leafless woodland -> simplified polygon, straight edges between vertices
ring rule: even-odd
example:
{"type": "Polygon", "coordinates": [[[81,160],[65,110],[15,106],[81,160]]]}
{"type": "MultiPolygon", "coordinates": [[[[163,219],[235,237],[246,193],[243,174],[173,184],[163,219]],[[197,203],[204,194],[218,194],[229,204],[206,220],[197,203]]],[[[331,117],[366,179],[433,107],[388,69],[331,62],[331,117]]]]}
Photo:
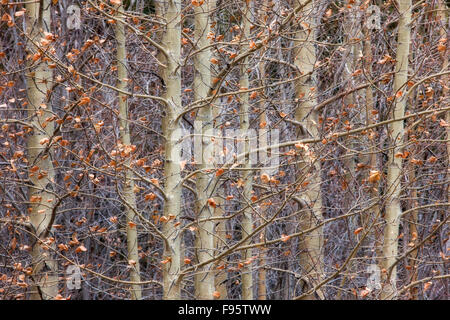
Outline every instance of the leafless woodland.
{"type": "Polygon", "coordinates": [[[448,44],[448,3],[443,0],[332,1],[326,0],[85,0],[0,0],[0,300],[29,299],[144,299],[148,300],[171,299],[446,300],[449,296],[449,188],[450,126],[448,44]],[[243,135],[222,146],[225,130],[255,131],[264,137],[279,132],[277,146],[263,138],[257,143],[243,135]],[[250,164],[250,150],[255,147],[269,158],[279,156],[270,169],[265,161],[250,164]],[[177,161],[183,143],[193,147],[197,140],[201,158],[185,157],[177,161]],[[216,161],[216,156],[227,156],[228,161],[216,161]],[[242,149],[232,148],[240,140],[242,149]]]}

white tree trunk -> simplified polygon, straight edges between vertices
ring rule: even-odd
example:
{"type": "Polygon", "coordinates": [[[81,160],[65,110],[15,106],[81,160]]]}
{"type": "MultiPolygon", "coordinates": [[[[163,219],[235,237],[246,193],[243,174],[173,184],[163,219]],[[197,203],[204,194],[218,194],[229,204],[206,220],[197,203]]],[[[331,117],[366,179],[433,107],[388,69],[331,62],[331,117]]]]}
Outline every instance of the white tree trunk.
{"type": "MultiPolygon", "coordinates": [[[[308,189],[300,195],[307,205],[301,215],[300,222],[301,230],[305,230],[313,227],[322,221],[321,179],[320,174],[320,165],[317,161],[312,164],[313,167],[311,171],[310,164],[307,160],[300,168],[302,174],[311,175],[304,180],[309,182],[308,189]]],[[[322,228],[320,227],[304,236],[301,240],[300,262],[302,270],[309,282],[309,287],[316,285],[323,279],[323,239],[322,228]]],[[[313,77],[300,78],[296,83],[296,98],[300,98],[301,102],[297,107],[295,115],[296,120],[302,123],[304,128],[307,132],[300,133],[300,137],[319,138],[319,133],[318,128],[319,124],[318,119],[318,113],[312,110],[317,103],[316,95],[310,89],[315,86],[313,77]]],[[[297,32],[296,39],[296,43],[297,49],[294,63],[304,75],[313,71],[316,61],[316,55],[313,41],[315,40],[314,19],[314,0],[303,8],[302,13],[304,20],[309,26],[308,30],[304,29],[297,32]]],[[[323,299],[323,294],[320,289],[316,292],[320,299],[323,299]]],[[[309,157],[305,153],[304,157],[309,157]]],[[[301,3],[307,2],[302,0],[301,3]]]]}
{"type": "Polygon", "coordinates": [[[167,67],[163,69],[162,73],[166,87],[165,98],[168,102],[165,112],[165,117],[163,121],[163,133],[166,140],[165,147],[165,164],[164,168],[165,176],[165,192],[168,198],[164,205],[164,216],[174,215],[175,218],[163,225],[163,233],[167,239],[167,241],[164,246],[164,259],[170,262],[163,264],[163,299],[180,299],[180,284],[176,281],[180,273],[181,261],[181,236],[180,229],[174,226],[174,221],[178,221],[181,210],[181,202],[182,186],[180,185],[181,175],[180,158],[181,150],[181,146],[178,141],[181,136],[181,129],[179,120],[176,120],[182,109],[181,100],[181,77],[179,65],[180,61],[181,17],[181,4],[180,0],[169,0],[167,9],[165,13],[167,24],[166,30],[162,42],[168,54],[164,62],[167,67]]]}
{"type": "MultiPolygon", "coordinates": [[[[242,271],[242,299],[249,300],[253,300],[253,279],[251,267],[251,264],[244,264],[242,271]]],[[[240,132],[245,135],[248,133],[249,125],[249,94],[247,92],[240,95],[241,106],[240,115],[240,132]]],[[[249,201],[250,201],[252,188],[252,178],[249,161],[246,158],[242,167],[245,169],[242,174],[242,180],[244,181],[243,190],[243,197],[249,201]]],[[[246,237],[253,232],[253,225],[251,209],[247,208],[243,210],[242,223],[242,237],[246,237]]],[[[243,33],[243,39],[249,39],[250,33],[250,24],[251,18],[250,5],[250,1],[247,1],[244,11],[242,31],[243,33]]],[[[248,58],[245,58],[242,62],[240,72],[240,87],[249,89],[248,66],[248,58]]],[[[242,260],[246,261],[251,258],[252,253],[250,248],[242,252],[242,260]]],[[[244,153],[249,152],[249,143],[247,139],[244,143],[244,153]]],[[[244,50],[250,46],[245,45],[241,47],[244,50]]],[[[244,243],[246,244],[250,243],[250,239],[244,243]]],[[[244,206],[248,206],[247,205],[244,200],[244,206]]]]}
{"type": "MultiPolygon", "coordinates": [[[[128,223],[131,222],[136,223],[135,219],[136,201],[134,191],[134,174],[129,170],[125,170],[124,174],[123,189],[122,195],[125,202],[127,242],[128,254],[128,261],[130,269],[130,279],[134,282],[140,282],[140,272],[138,250],[138,246],[137,227],[128,223]]],[[[123,23],[116,21],[115,28],[115,35],[117,43],[117,51],[116,55],[117,61],[117,88],[122,91],[126,91],[128,75],[125,27],[123,23]]],[[[120,93],[118,94],[119,116],[119,124],[120,140],[124,147],[131,146],[130,137],[128,111],[127,95],[120,93]]],[[[139,300],[142,298],[141,285],[132,285],[131,290],[131,298],[134,300],[139,300]]],[[[120,20],[124,20],[123,7],[121,4],[117,9],[116,15],[120,20]]],[[[130,153],[124,164],[129,167],[132,163],[130,153]]]]}
{"type": "MultiPolygon", "coordinates": [[[[389,128],[391,147],[389,151],[387,182],[386,188],[387,192],[385,220],[386,224],[384,229],[383,256],[381,262],[382,275],[386,276],[388,269],[396,262],[398,251],[398,240],[400,217],[402,212],[400,200],[402,171],[402,157],[395,157],[396,153],[401,152],[400,146],[403,142],[404,126],[404,120],[392,122],[389,128]]],[[[399,0],[399,13],[398,40],[394,84],[393,91],[396,95],[392,117],[396,119],[404,116],[407,98],[405,94],[406,90],[405,87],[408,77],[408,61],[410,42],[411,3],[411,0],[399,0]],[[404,93],[401,95],[396,93],[401,91],[404,93]]],[[[393,268],[390,279],[384,279],[386,282],[381,294],[381,299],[391,298],[395,298],[397,276],[396,267],[393,268]]]]}
{"type": "Polygon", "coordinates": [[[41,58],[33,62],[31,58],[27,59],[26,83],[27,87],[28,113],[33,130],[30,134],[27,141],[28,155],[28,163],[30,167],[39,166],[39,171],[29,172],[29,178],[30,182],[29,195],[30,206],[28,210],[33,231],[32,262],[32,277],[34,281],[30,298],[35,300],[42,299],[52,299],[58,294],[58,267],[57,262],[52,255],[52,251],[49,247],[55,245],[41,243],[50,235],[53,219],[52,214],[55,203],[54,169],[50,150],[45,154],[44,152],[49,142],[42,143],[53,136],[54,123],[45,119],[53,116],[52,109],[49,98],[53,75],[47,61],[43,61],[44,56],[34,44],[40,44],[40,40],[45,37],[44,32],[50,32],[51,19],[50,14],[50,0],[42,0],[43,9],[39,2],[27,3],[26,7],[27,27],[26,32],[33,42],[27,40],[27,51],[31,56],[40,54],[41,58]],[[42,16],[38,17],[41,10],[42,16]]]}
{"type": "MultiPolygon", "coordinates": [[[[212,197],[213,188],[212,177],[214,176],[213,167],[213,146],[211,138],[213,126],[212,121],[212,105],[207,106],[199,109],[196,122],[201,141],[201,162],[198,166],[202,173],[197,174],[196,182],[197,202],[197,219],[201,220],[212,218],[214,209],[208,203],[208,199],[212,197]]],[[[211,72],[210,67],[211,53],[208,48],[201,51],[195,56],[194,63],[195,70],[194,81],[194,90],[195,100],[203,99],[208,96],[211,82],[211,72]]],[[[199,263],[201,263],[212,258],[214,254],[214,221],[198,222],[198,230],[195,242],[196,255],[199,263]]],[[[199,48],[203,48],[209,46],[209,41],[207,37],[210,31],[209,10],[209,0],[205,0],[204,5],[194,7],[195,17],[195,36],[196,42],[199,48]]],[[[209,264],[197,270],[194,283],[195,287],[195,298],[201,300],[212,299],[214,291],[214,273],[211,269],[214,264],[209,264]]]]}

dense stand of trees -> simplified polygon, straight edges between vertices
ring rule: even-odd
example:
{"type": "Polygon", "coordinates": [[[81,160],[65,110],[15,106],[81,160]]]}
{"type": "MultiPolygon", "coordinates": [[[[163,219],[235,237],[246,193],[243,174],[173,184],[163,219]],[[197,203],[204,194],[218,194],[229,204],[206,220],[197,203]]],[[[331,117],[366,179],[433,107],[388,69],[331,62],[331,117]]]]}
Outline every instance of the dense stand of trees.
{"type": "Polygon", "coordinates": [[[107,0],[63,0],[0,1],[0,299],[448,299],[450,117],[448,47],[448,4],[442,0],[335,1],[325,0],[107,0]]]}

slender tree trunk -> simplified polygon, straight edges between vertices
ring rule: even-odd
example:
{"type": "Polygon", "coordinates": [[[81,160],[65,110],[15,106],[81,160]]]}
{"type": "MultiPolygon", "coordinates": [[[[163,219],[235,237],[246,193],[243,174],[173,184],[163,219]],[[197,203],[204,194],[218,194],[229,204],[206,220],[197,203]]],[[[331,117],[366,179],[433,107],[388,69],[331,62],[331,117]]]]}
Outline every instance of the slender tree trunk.
{"type": "MultiPolygon", "coordinates": [[[[266,248],[262,247],[259,247],[258,267],[257,280],[257,300],[267,300],[266,279],[266,270],[265,266],[266,262],[266,248]]],[[[263,149],[267,147],[267,138],[269,134],[269,129],[260,129],[259,132],[259,148],[263,149]]],[[[264,100],[261,100],[261,109],[260,124],[260,128],[266,128],[268,119],[265,111],[264,100]]],[[[261,79],[264,79],[265,75],[264,68],[264,64],[261,60],[260,67],[259,65],[261,79]]],[[[263,217],[267,216],[266,215],[266,207],[261,205],[259,214],[263,217]]],[[[266,236],[265,234],[266,232],[264,228],[260,234],[260,242],[264,241],[266,236]]],[[[263,224],[264,222],[263,218],[259,218],[259,224],[263,224]]],[[[261,164],[264,166],[270,166],[270,161],[266,164],[261,164]]]]}
{"type": "MultiPolygon", "coordinates": [[[[439,13],[441,24],[440,33],[441,39],[446,39],[444,43],[446,49],[441,51],[442,61],[442,70],[448,70],[449,68],[448,42],[449,41],[447,31],[449,27],[448,8],[444,0],[439,0],[439,13]]],[[[450,82],[450,77],[448,74],[443,77],[443,93],[442,95],[443,99],[448,99],[449,95],[449,91],[448,86],[450,82]]],[[[446,126],[447,144],[447,150],[448,160],[450,164],[450,126],[446,126]]],[[[446,111],[446,122],[450,125],[450,111],[446,111]]],[[[447,201],[450,201],[450,188],[447,188],[447,201]]]]}
{"type": "MultiPolygon", "coordinates": [[[[257,282],[258,286],[257,297],[258,300],[266,300],[267,298],[266,280],[267,276],[266,269],[266,256],[265,249],[261,248],[259,253],[259,257],[258,261],[259,265],[258,272],[258,278],[257,282]]],[[[263,238],[265,233],[265,232],[264,231],[261,233],[263,238]]]]}
{"type": "MultiPolygon", "coordinates": [[[[402,158],[394,155],[402,151],[400,146],[403,142],[404,126],[404,120],[394,122],[389,125],[390,141],[392,147],[389,151],[388,162],[386,211],[385,216],[386,225],[384,230],[383,255],[381,262],[382,275],[384,276],[386,282],[381,293],[381,299],[396,298],[396,290],[397,272],[396,267],[393,268],[390,279],[386,277],[388,269],[395,263],[398,253],[398,239],[400,218],[402,212],[400,200],[402,171],[402,158]]],[[[405,87],[408,77],[408,61],[410,41],[411,4],[411,0],[399,0],[399,12],[398,41],[393,92],[396,96],[393,108],[392,119],[397,119],[404,116],[407,98],[405,94],[405,87]],[[400,92],[404,93],[400,96],[400,92]]]]}
{"type": "Polygon", "coordinates": [[[31,57],[39,57],[35,62],[30,57],[27,61],[26,81],[28,104],[28,114],[33,130],[29,135],[27,143],[28,153],[28,163],[30,168],[37,166],[39,170],[29,173],[29,180],[30,184],[29,193],[30,206],[28,210],[33,231],[32,262],[32,277],[34,281],[30,298],[34,300],[45,300],[54,298],[58,293],[58,267],[57,262],[52,255],[52,251],[49,247],[55,245],[50,242],[46,244],[42,242],[51,234],[53,219],[52,214],[55,203],[54,169],[50,150],[45,154],[43,153],[49,143],[49,139],[53,136],[54,126],[53,122],[45,120],[53,116],[50,100],[53,73],[44,58],[42,51],[48,50],[48,47],[37,48],[34,44],[39,44],[41,39],[46,37],[45,32],[50,32],[51,20],[50,11],[51,5],[49,0],[43,0],[42,2],[26,3],[27,34],[34,43],[27,41],[27,50],[31,57]]]}
{"type": "MultiPolygon", "coordinates": [[[[201,148],[200,152],[201,158],[201,162],[198,166],[202,173],[197,174],[196,188],[197,196],[197,219],[202,220],[212,218],[214,209],[208,203],[208,199],[212,197],[213,187],[212,179],[213,159],[213,146],[211,136],[213,132],[212,113],[212,105],[201,108],[198,112],[196,124],[196,133],[201,135],[201,148]]],[[[208,48],[199,52],[196,56],[194,62],[195,71],[194,80],[194,88],[195,100],[203,99],[208,96],[211,82],[211,72],[210,67],[211,53],[208,48]]],[[[196,254],[199,264],[212,258],[214,254],[214,239],[213,235],[214,229],[214,221],[198,222],[198,232],[195,241],[196,254]]],[[[195,17],[195,36],[196,42],[199,48],[206,48],[209,44],[207,37],[210,30],[209,17],[209,1],[207,0],[202,5],[194,7],[195,17]]],[[[213,298],[214,288],[214,273],[211,269],[214,264],[210,264],[198,269],[195,278],[195,295],[196,299],[204,300],[213,298]]]]}
{"type": "Polygon", "coordinates": [[[176,119],[182,110],[181,99],[181,74],[179,66],[181,49],[180,47],[181,31],[181,4],[180,0],[169,0],[167,9],[165,13],[167,24],[162,43],[168,53],[164,62],[167,67],[162,71],[163,78],[166,86],[165,98],[168,102],[165,111],[165,116],[163,122],[163,133],[166,140],[165,147],[165,192],[167,196],[167,200],[164,206],[164,215],[167,217],[172,214],[175,218],[163,225],[163,233],[167,240],[164,247],[164,259],[169,262],[163,264],[163,298],[168,300],[173,299],[180,299],[180,284],[176,281],[180,272],[181,262],[181,234],[179,228],[175,227],[173,221],[178,221],[181,211],[181,201],[182,187],[180,183],[181,177],[180,157],[181,153],[181,147],[179,140],[181,137],[181,129],[179,121],[176,119]]]}
{"type": "MultiPolygon", "coordinates": [[[[249,300],[253,300],[253,279],[251,267],[251,264],[244,264],[242,271],[242,299],[249,300]]],[[[240,115],[240,130],[243,135],[247,135],[249,128],[249,94],[247,92],[240,95],[241,106],[240,115]]],[[[244,159],[242,178],[244,182],[243,189],[243,197],[248,201],[250,201],[252,188],[252,176],[250,170],[251,166],[248,159],[244,159]]],[[[252,233],[253,229],[252,213],[250,208],[246,208],[243,213],[242,220],[242,237],[245,237],[252,233]]],[[[247,1],[244,9],[243,24],[242,29],[244,41],[248,41],[250,34],[251,8],[250,10],[250,0],[247,1]]],[[[245,58],[241,64],[240,75],[240,88],[249,88],[248,65],[248,58],[245,58]]],[[[242,260],[247,261],[251,258],[252,252],[251,248],[242,252],[242,260]]],[[[249,153],[249,142],[247,136],[244,146],[244,152],[249,153]]],[[[248,45],[242,46],[244,50],[248,48],[248,45]]],[[[245,243],[246,244],[250,243],[250,240],[245,243]]],[[[243,206],[247,206],[245,202],[243,206]]]]}
{"type": "MultiPolygon", "coordinates": [[[[257,300],[266,300],[267,293],[266,288],[266,271],[265,267],[266,259],[266,249],[263,247],[258,248],[259,252],[258,262],[259,264],[257,278],[257,300]]],[[[263,149],[267,147],[267,137],[269,133],[269,130],[259,130],[259,148],[263,149]]],[[[267,117],[266,113],[263,108],[260,118],[260,128],[263,128],[267,126],[267,117]]],[[[265,63],[261,62],[260,67],[260,75],[263,80],[265,75],[264,70],[264,64],[265,63]]],[[[263,206],[261,206],[260,211],[261,216],[265,217],[266,213],[265,214],[266,208],[263,206]]],[[[260,236],[260,241],[264,241],[265,237],[265,230],[262,230],[260,236]]],[[[261,101],[261,107],[264,108],[264,100],[261,101]]],[[[260,218],[260,224],[264,223],[263,219],[260,218]]],[[[266,165],[270,165],[270,161],[269,163],[266,165]]]]}
{"type": "MultiPolygon", "coordinates": [[[[307,161],[301,165],[300,174],[310,175],[306,180],[309,182],[307,191],[303,192],[302,197],[307,206],[302,214],[300,222],[301,231],[314,227],[322,221],[321,179],[320,174],[320,164],[316,161],[312,164],[313,168],[310,168],[310,164],[307,161]]],[[[321,227],[309,233],[301,239],[300,252],[300,262],[303,272],[310,282],[308,285],[313,286],[319,283],[322,279],[324,274],[323,243],[323,231],[321,227]]],[[[300,130],[299,137],[319,138],[318,124],[319,126],[318,113],[312,109],[318,102],[311,89],[314,85],[313,77],[299,79],[296,83],[295,99],[300,99],[300,103],[297,107],[295,114],[296,121],[303,123],[303,128],[300,130]]],[[[315,34],[315,22],[313,10],[315,1],[311,1],[302,11],[305,21],[309,26],[308,30],[304,29],[297,32],[296,39],[297,50],[294,63],[304,75],[313,71],[316,60],[316,56],[314,44],[315,34]]],[[[324,298],[322,290],[316,292],[320,299],[324,298]]],[[[302,4],[307,1],[301,0],[302,4]]]]}
{"type": "MultiPolygon", "coordinates": [[[[130,269],[130,279],[134,282],[140,282],[140,271],[138,251],[138,243],[137,226],[128,222],[135,222],[136,201],[134,191],[134,174],[129,170],[125,170],[124,174],[123,189],[123,198],[125,202],[127,242],[128,254],[128,261],[130,269]]],[[[116,55],[117,61],[117,88],[126,92],[128,75],[127,66],[126,36],[125,31],[125,27],[123,23],[116,21],[115,28],[115,35],[117,43],[117,51],[116,55]]],[[[119,92],[118,96],[119,114],[119,122],[120,140],[124,148],[131,145],[130,137],[127,96],[119,92]]],[[[134,300],[139,300],[142,298],[141,285],[131,285],[131,298],[134,300]]],[[[123,14],[123,5],[117,8],[116,15],[121,21],[125,18],[123,14]]],[[[125,161],[125,165],[130,167],[132,163],[130,154],[125,161]]]]}
{"type": "MultiPolygon", "coordinates": [[[[266,271],[265,267],[266,259],[266,248],[262,247],[259,247],[258,267],[257,280],[257,300],[266,300],[267,296],[266,283],[266,271]]],[[[259,131],[259,148],[263,149],[267,147],[267,138],[269,134],[269,130],[267,129],[268,125],[268,120],[265,108],[265,99],[261,99],[260,104],[260,111],[261,113],[259,121],[260,130],[259,131]]],[[[259,74],[261,82],[261,86],[265,87],[265,79],[266,75],[265,70],[265,64],[263,59],[261,59],[259,65],[259,74]]],[[[260,215],[265,218],[266,212],[266,207],[261,205],[260,210],[260,215]]],[[[260,238],[260,242],[264,241],[265,237],[265,229],[261,231],[260,238]]],[[[262,224],[264,223],[263,219],[259,218],[259,223],[262,224]]],[[[266,164],[261,164],[264,166],[270,166],[270,161],[266,164]]],[[[262,12],[260,12],[260,16],[264,16],[262,12]]]]}

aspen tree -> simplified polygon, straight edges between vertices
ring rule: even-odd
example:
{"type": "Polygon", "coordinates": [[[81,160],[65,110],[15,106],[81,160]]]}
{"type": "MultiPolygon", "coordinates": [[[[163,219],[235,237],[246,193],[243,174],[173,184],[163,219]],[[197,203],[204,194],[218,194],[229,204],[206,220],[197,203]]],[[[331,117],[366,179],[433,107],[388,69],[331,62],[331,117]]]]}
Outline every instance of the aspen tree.
{"type": "MultiPolygon", "coordinates": [[[[322,208],[321,189],[320,164],[315,161],[311,164],[307,160],[300,166],[300,174],[309,176],[305,179],[309,182],[307,190],[303,192],[302,197],[305,203],[300,222],[301,229],[304,230],[314,227],[322,221],[322,208]]],[[[318,119],[318,112],[312,108],[318,103],[312,88],[314,87],[314,77],[310,76],[305,76],[296,81],[295,98],[300,101],[295,112],[296,120],[304,125],[300,131],[299,138],[319,138],[319,133],[318,128],[319,124],[318,119]]],[[[304,29],[298,31],[296,35],[296,43],[297,49],[294,63],[304,75],[313,72],[316,61],[316,56],[314,44],[315,36],[315,22],[313,10],[315,2],[311,1],[302,9],[301,13],[304,24],[299,27],[304,29]]],[[[308,286],[313,286],[319,283],[323,277],[323,229],[320,227],[305,235],[301,240],[300,266],[310,282],[308,286]]],[[[323,299],[323,294],[321,289],[316,292],[320,299],[323,299]]],[[[303,156],[308,159],[309,155],[306,154],[303,156]]],[[[301,0],[300,3],[304,3],[307,1],[301,0]]]]}
{"type": "Polygon", "coordinates": [[[165,193],[167,196],[164,206],[164,216],[174,215],[174,219],[168,222],[163,225],[163,233],[166,238],[164,247],[163,282],[163,299],[171,300],[176,299],[180,299],[180,285],[177,281],[181,265],[181,234],[179,228],[175,227],[173,222],[178,220],[181,212],[181,201],[182,187],[180,183],[181,177],[180,157],[181,153],[181,146],[179,141],[181,137],[181,127],[178,117],[182,110],[181,97],[181,73],[180,68],[181,46],[180,42],[181,36],[181,0],[169,0],[165,12],[165,17],[167,22],[165,32],[161,43],[166,51],[163,62],[167,66],[162,69],[162,78],[164,79],[165,89],[164,97],[167,102],[165,109],[165,115],[162,126],[165,139],[165,162],[164,166],[165,182],[165,193]]]}
{"type": "MultiPolygon", "coordinates": [[[[242,219],[242,237],[245,237],[252,233],[253,229],[253,223],[251,210],[246,203],[250,201],[252,188],[252,180],[251,167],[249,159],[245,158],[242,166],[244,169],[242,175],[242,180],[244,181],[242,194],[244,199],[243,205],[247,207],[243,210],[242,219]]],[[[247,153],[250,151],[248,137],[249,127],[249,92],[240,93],[240,132],[245,138],[243,152],[247,153]]],[[[248,264],[244,264],[242,271],[242,299],[249,300],[253,300],[253,278],[251,269],[248,264]]],[[[247,42],[249,41],[250,34],[251,12],[250,0],[247,0],[243,10],[242,25],[243,40],[247,42]]],[[[248,56],[242,62],[240,68],[240,83],[241,90],[246,90],[249,88],[248,63],[248,56]]],[[[242,259],[245,263],[250,259],[252,254],[251,249],[247,249],[242,252],[242,259]]],[[[248,43],[240,47],[244,50],[250,47],[248,43]]],[[[246,243],[250,243],[249,239],[246,243]]]]}
{"type": "MultiPolygon", "coordinates": [[[[140,271],[138,249],[138,238],[135,220],[136,201],[134,191],[135,184],[133,179],[135,175],[129,170],[125,170],[124,175],[122,195],[125,203],[127,243],[128,255],[128,261],[130,269],[130,279],[134,282],[140,282],[140,271]]],[[[123,92],[127,90],[127,81],[128,77],[127,62],[126,37],[125,26],[121,21],[116,21],[114,27],[117,46],[116,59],[117,57],[117,82],[116,87],[123,92]]],[[[118,96],[119,114],[119,124],[120,142],[124,148],[129,148],[131,144],[129,122],[127,95],[119,92],[118,96]]],[[[131,299],[138,300],[142,298],[141,285],[131,285],[131,299]]],[[[116,9],[116,17],[122,21],[125,17],[123,13],[124,8],[121,3],[116,9]]],[[[125,161],[125,166],[130,167],[132,163],[130,153],[125,161]]]]}
{"type": "MultiPolygon", "coordinates": [[[[267,293],[266,286],[266,272],[265,265],[266,257],[265,248],[261,247],[263,248],[259,248],[258,266],[257,281],[257,300],[266,300],[267,293]]],[[[261,128],[259,136],[259,148],[267,148],[267,137],[269,133],[269,129],[263,129],[266,128],[268,119],[265,108],[264,104],[265,100],[261,99],[260,105],[261,113],[259,121],[260,127],[261,128]]],[[[264,82],[265,75],[265,65],[263,60],[261,60],[259,66],[259,70],[262,84],[264,87],[265,81],[264,82]]],[[[263,241],[265,238],[265,230],[262,230],[260,237],[260,241],[263,241]]],[[[265,207],[261,207],[261,214],[264,218],[265,214],[265,207]]],[[[271,164],[269,163],[265,164],[262,164],[263,166],[271,164]]],[[[263,219],[261,219],[260,223],[263,223],[263,219]]]]}
{"type": "MultiPolygon", "coordinates": [[[[211,218],[213,214],[214,208],[208,204],[208,199],[212,198],[213,186],[212,180],[213,158],[212,130],[213,126],[212,111],[213,105],[211,104],[199,109],[196,124],[200,125],[196,129],[200,135],[201,144],[200,159],[201,163],[197,166],[202,172],[198,174],[196,179],[197,205],[197,220],[205,220],[211,218]]],[[[195,36],[196,42],[201,51],[195,56],[194,61],[195,72],[194,79],[194,95],[196,100],[207,98],[210,89],[211,77],[211,71],[210,67],[211,53],[208,47],[209,41],[207,37],[210,31],[209,17],[209,0],[206,0],[202,5],[194,7],[195,19],[195,36]]],[[[199,223],[195,241],[196,254],[199,264],[213,257],[214,241],[214,222],[210,220],[199,223]]],[[[210,264],[198,269],[195,275],[195,295],[196,299],[204,300],[213,298],[214,288],[214,274],[211,269],[214,264],[210,264]]]]}
{"type": "MultiPolygon", "coordinates": [[[[386,283],[383,288],[381,294],[381,299],[396,298],[396,289],[397,273],[396,266],[394,266],[392,272],[388,272],[397,259],[398,251],[398,239],[400,219],[402,211],[400,200],[402,171],[402,158],[394,156],[399,152],[401,152],[404,133],[404,121],[401,120],[390,123],[389,130],[391,147],[388,157],[387,189],[385,221],[383,246],[381,264],[382,274],[386,283]],[[386,279],[386,274],[391,274],[391,279],[386,279]]],[[[395,97],[392,113],[392,119],[397,119],[404,116],[407,98],[405,92],[405,88],[408,78],[408,58],[409,54],[411,26],[411,0],[399,0],[399,10],[398,39],[396,60],[394,82],[393,90],[395,97]]]]}
{"type": "MultiPolygon", "coordinates": [[[[266,249],[263,247],[259,248],[257,281],[257,300],[266,300],[267,298],[266,280],[267,276],[266,267],[266,249]]],[[[266,109],[266,100],[261,98],[259,103],[260,109],[260,114],[259,125],[261,130],[259,136],[259,147],[263,149],[267,147],[267,138],[269,131],[268,119],[266,109]]],[[[259,71],[260,85],[264,88],[266,84],[265,77],[266,79],[266,66],[264,58],[265,51],[261,51],[261,58],[258,67],[259,71]]],[[[266,10],[268,1],[264,0],[262,5],[258,11],[259,18],[266,23],[268,16],[265,11],[266,10]]],[[[259,237],[260,241],[264,241],[266,236],[266,230],[263,229],[259,237]]],[[[261,214],[264,218],[266,214],[266,208],[261,206],[261,214]]],[[[260,219],[260,223],[263,223],[263,219],[260,219]]],[[[261,165],[270,165],[269,163],[261,165]]]]}
{"type": "Polygon", "coordinates": [[[53,209],[55,202],[55,176],[51,149],[47,151],[47,146],[51,143],[50,139],[53,135],[54,123],[46,120],[53,115],[50,101],[53,73],[44,57],[43,51],[50,49],[42,44],[41,40],[52,38],[50,31],[51,23],[51,0],[41,0],[43,1],[26,3],[26,32],[29,38],[26,47],[29,57],[27,61],[26,81],[28,102],[27,109],[32,130],[29,135],[27,142],[30,186],[28,192],[30,205],[28,210],[34,238],[32,249],[32,277],[34,281],[30,298],[34,300],[46,299],[52,299],[58,294],[58,265],[52,254],[51,243],[44,243],[52,233],[52,224],[54,220],[53,209]]]}

